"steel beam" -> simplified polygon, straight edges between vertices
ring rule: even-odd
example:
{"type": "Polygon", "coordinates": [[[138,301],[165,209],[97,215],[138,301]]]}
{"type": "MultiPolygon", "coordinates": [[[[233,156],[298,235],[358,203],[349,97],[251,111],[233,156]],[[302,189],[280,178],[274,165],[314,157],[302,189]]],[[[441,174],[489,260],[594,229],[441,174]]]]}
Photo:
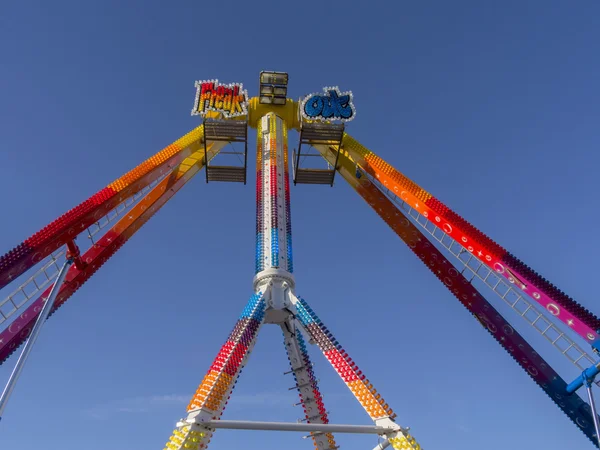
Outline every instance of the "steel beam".
{"type": "Polygon", "coordinates": [[[350,425],[303,423],[267,422],[230,420],[213,420],[197,424],[210,428],[249,430],[285,431],[302,432],[342,433],[371,434],[384,435],[390,433],[397,432],[398,429],[376,426],[350,425]]]}

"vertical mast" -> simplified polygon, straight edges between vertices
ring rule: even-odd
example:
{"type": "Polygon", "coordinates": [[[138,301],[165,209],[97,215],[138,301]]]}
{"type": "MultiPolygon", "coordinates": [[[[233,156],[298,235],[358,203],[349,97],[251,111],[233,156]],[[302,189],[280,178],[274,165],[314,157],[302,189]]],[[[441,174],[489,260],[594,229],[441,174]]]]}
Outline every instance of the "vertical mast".
{"type": "MultiPolygon", "coordinates": [[[[272,110],[261,117],[257,125],[257,234],[255,292],[264,293],[266,308],[264,322],[279,324],[283,333],[286,350],[304,413],[304,422],[317,424],[328,424],[328,417],[318,385],[314,375],[301,332],[296,326],[293,314],[292,298],[294,291],[293,266],[287,136],[288,124],[272,110]]],[[[334,437],[331,433],[315,433],[311,435],[316,449],[337,449],[334,437]]]]}
{"type": "MultiPolygon", "coordinates": [[[[271,286],[271,298],[267,305],[274,309],[281,310],[287,303],[286,289],[294,289],[291,227],[287,135],[287,123],[273,112],[268,112],[257,123],[257,222],[256,257],[254,285],[255,291],[265,292],[267,285],[271,286]]],[[[279,319],[284,320],[283,314],[279,319]]],[[[280,322],[273,317],[274,321],[280,322]]]]}
{"type": "Polygon", "coordinates": [[[293,271],[290,210],[289,179],[287,149],[287,127],[285,121],[271,112],[262,117],[257,128],[257,239],[256,262],[256,275],[267,269],[279,269],[289,273],[293,271]]]}

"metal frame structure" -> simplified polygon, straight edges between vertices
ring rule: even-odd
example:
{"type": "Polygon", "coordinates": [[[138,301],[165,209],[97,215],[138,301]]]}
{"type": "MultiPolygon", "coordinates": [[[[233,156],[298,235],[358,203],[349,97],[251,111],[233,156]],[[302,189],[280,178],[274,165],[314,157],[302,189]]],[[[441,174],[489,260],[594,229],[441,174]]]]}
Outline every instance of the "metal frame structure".
{"type": "Polygon", "coordinates": [[[29,336],[26,341],[19,358],[0,397],[0,419],[1,419],[9,399],[14,389],[23,369],[31,351],[38,337],[43,326],[49,315],[57,295],[67,273],[67,269],[73,262],[73,258],[68,258],[59,271],[55,282],[42,308],[29,336]]]}
{"type": "Polygon", "coordinates": [[[266,71],[262,71],[259,76],[259,104],[280,105],[285,105],[287,101],[287,87],[289,79],[288,74],[284,72],[266,71]]]}
{"type": "Polygon", "coordinates": [[[204,133],[204,155],[206,167],[206,182],[212,181],[239,182],[246,184],[247,172],[247,123],[235,120],[228,120],[206,119],[203,121],[204,133]],[[220,166],[210,165],[207,148],[209,141],[231,143],[237,142],[244,143],[244,152],[228,151],[221,151],[220,154],[227,154],[241,156],[243,157],[243,166],[220,166]]]}
{"type": "MultiPolygon", "coordinates": [[[[301,121],[297,103],[287,99],[278,103],[252,98],[246,120],[212,117],[193,130],[0,257],[0,289],[8,287],[11,293],[0,302],[0,358],[1,364],[24,343],[23,351],[0,399],[1,416],[45,320],[53,314],[133,236],[162,206],[200,170],[206,167],[206,181],[246,182],[247,162],[247,126],[257,129],[256,240],[255,271],[250,298],[188,405],[186,416],[178,422],[164,449],[206,449],[217,428],[306,432],[317,450],[337,449],[334,433],[372,433],[385,439],[373,449],[417,450],[421,448],[407,428],[397,425],[395,413],[307,302],[296,294],[293,257],[288,152],[288,131],[300,132],[300,144],[292,159],[294,183],[332,184],[336,171],[388,225],[543,391],[597,447],[600,427],[592,393],[600,367],[596,354],[600,346],[600,320],[430,194],[344,132],[344,125],[301,121]],[[305,413],[301,424],[220,420],[237,380],[250,355],[263,325],[278,325],[282,332],[294,385],[305,413]],[[309,355],[307,344],[317,346],[374,423],[369,426],[331,424],[309,355]],[[483,293],[487,288],[534,328],[583,373],[569,384],[515,329],[483,293]],[[244,167],[209,165],[230,142],[244,143],[244,167]],[[302,144],[311,145],[332,169],[326,172],[299,168],[302,144]],[[587,391],[587,400],[574,393],[584,385],[587,391]],[[78,237],[87,237],[80,249],[73,241],[78,237]]],[[[261,94],[270,95],[267,82],[287,83],[281,72],[262,72],[261,94]]]]}
{"type": "Polygon", "coordinates": [[[328,184],[333,187],[338,160],[337,156],[330,169],[304,168],[300,168],[301,157],[319,156],[320,155],[302,154],[302,144],[311,146],[318,145],[332,145],[338,154],[342,146],[345,128],[344,124],[312,122],[302,122],[300,132],[299,143],[297,153],[294,153],[294,184],[328,184]]]}

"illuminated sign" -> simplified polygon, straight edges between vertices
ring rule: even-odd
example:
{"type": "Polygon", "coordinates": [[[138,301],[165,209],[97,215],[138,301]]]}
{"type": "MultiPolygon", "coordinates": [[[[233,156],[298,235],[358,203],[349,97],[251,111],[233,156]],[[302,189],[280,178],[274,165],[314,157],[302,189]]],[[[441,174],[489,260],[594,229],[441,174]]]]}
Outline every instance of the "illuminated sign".
{"type": "Polygon", "coordinates": [[[323,94],[310,94],[300,101],[300,110],[302,117],[308,120],[333,121],[338,120],[344,122],[352,120],[356,113],[354,105],[352,92],[341,92],[338,87],[326,87],[323,94]]]}
{"type": "Polygon", "coordinates": [[[210,111],[221,113],[225,119],[248,114],[248,94],[241,83],[221,84],[216,80],[209,80],[207,81],[196,81],[195,86],[197,88],[194,107],[192,111],[192,115],[199,115],[203,116],[210,111]]]}

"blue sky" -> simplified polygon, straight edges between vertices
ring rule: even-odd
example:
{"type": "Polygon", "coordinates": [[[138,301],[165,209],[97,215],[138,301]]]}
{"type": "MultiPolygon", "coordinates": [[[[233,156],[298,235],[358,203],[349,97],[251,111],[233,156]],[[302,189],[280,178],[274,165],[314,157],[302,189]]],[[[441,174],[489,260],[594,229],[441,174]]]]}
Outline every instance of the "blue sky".
{"type": "MultiPolygon", "coordinates": [[[[598,1],[493,1],[415,2],[258,2],[55,2],[25,1],[3,5],[0,17],[1,82],[0,123],[0,187],[4,193],[0,234],[0,253],[7,250],[198,124],[190,115],[196,79],[243,82],[255,96],[260,69],[290,72],[290,96],[295,98],[333,84],[354,92],[358,118],[347,127],[350,133],[598,315],[595,258],[600,250],[595,229],[600,217],[596,205],[600,107],[598,1]]],[[[161,448],[250,295],[254,261],[254,150],[251,144],[249,185],[205,184],[202,174],[192,181],[47,323],[0,425],[0,448],[116,450],[161,448]]],[[[339,179],[335,187],[299,186],[291,190],[297,288],[397,412],[399,424],[411,427],[425,449],[585,448],[591,444],[527,377],[363,201],[339,179]]],[[[280,331],[265,327],[224,418],[295,421],[301,414],[292,391],[280,331]]],[[[315,348],[312,353],[332,422],[367,424],[368,418],[315,348]]],[[[311,448],[299,435],[223,432],[217,433],[210,448],[278,448],[283,437],[289,450],[311,448]]],[[[373,448],[375,437],[336,436],[343,448],[373,448]]],[[[0,368],[0,382],[7,379],[14,359],[0,368]]],[[[573,375],[569,365],[563,365],[560,372],[573,375]]]]}

